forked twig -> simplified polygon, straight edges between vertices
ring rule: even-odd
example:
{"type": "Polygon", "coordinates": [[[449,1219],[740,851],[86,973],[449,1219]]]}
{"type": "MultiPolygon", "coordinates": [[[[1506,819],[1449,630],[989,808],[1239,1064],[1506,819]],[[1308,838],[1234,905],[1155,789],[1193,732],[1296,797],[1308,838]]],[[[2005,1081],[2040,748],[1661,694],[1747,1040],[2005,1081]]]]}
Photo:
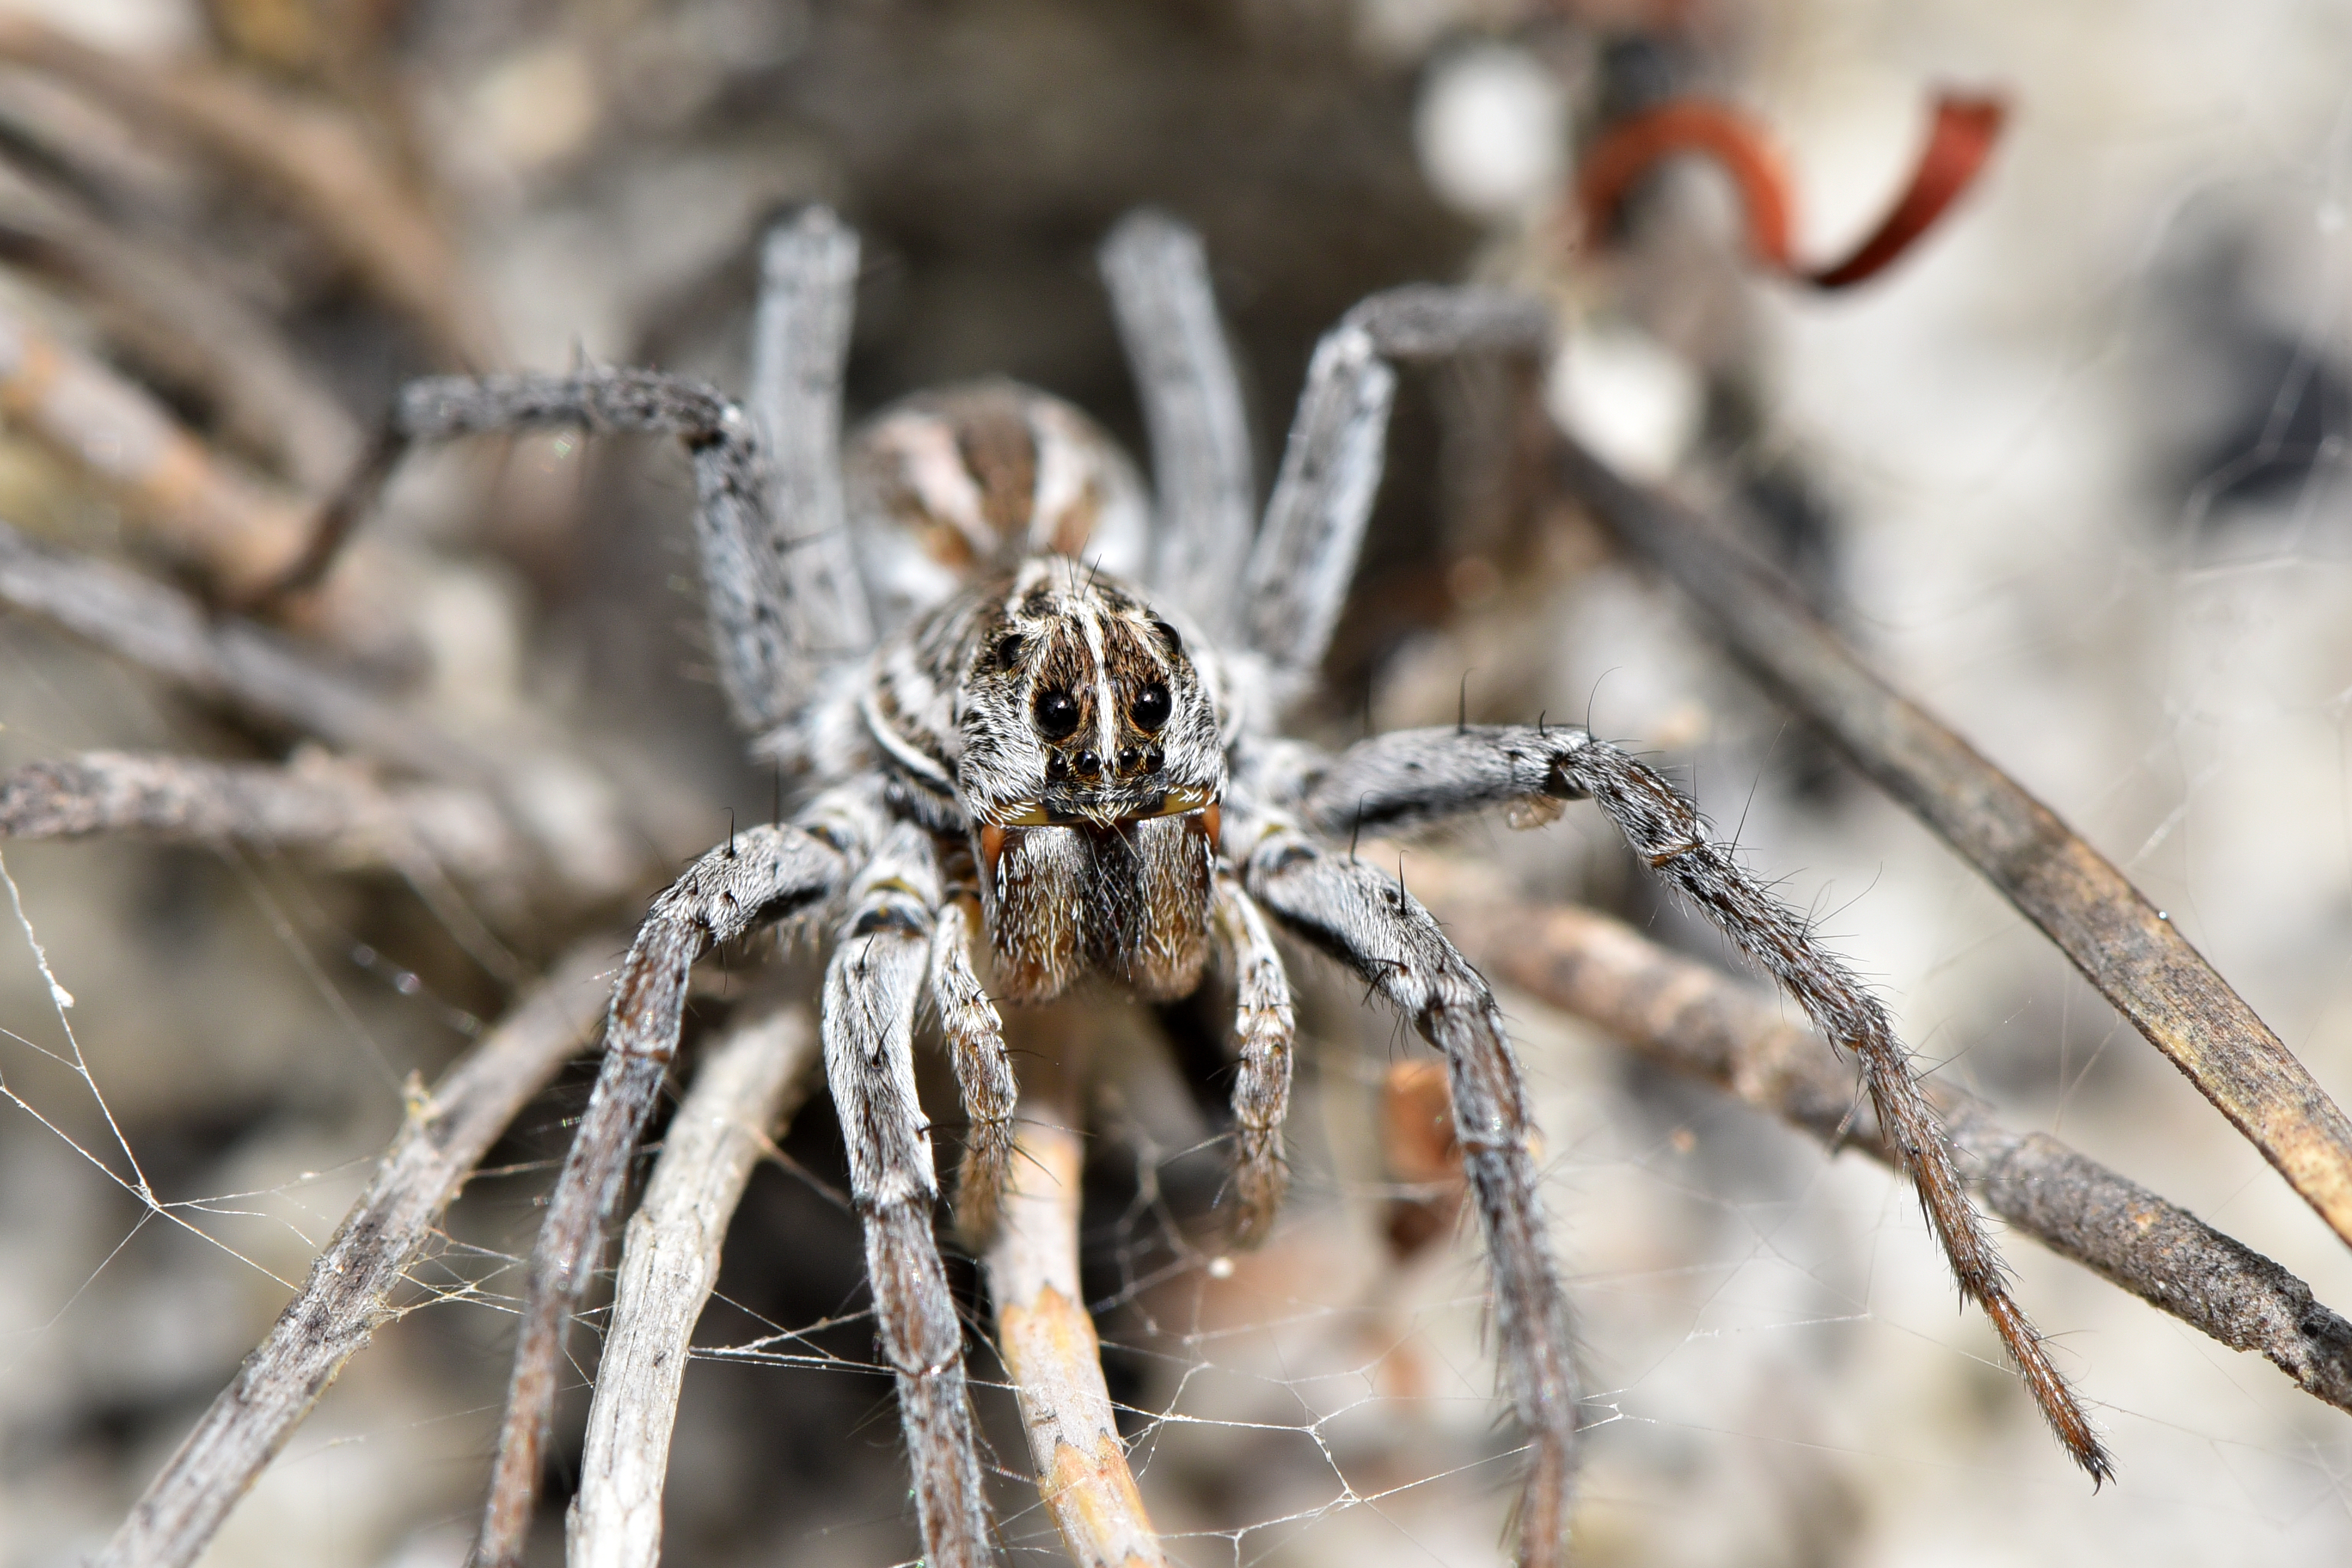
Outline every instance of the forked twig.
{"type": "Polygon", "coordinates": [[[1864,772],[1951,845],[2058,945],[2098,990],[2246,1136],[2341,1237],[2352,1243],[2352,1122],[2263,1021],[2128,879],[2004,772],[1866,668],[1781,581],[1692,509],[1630,484],[1564,435],[1557,448],[1560,482],[1641,555],[1656,566],[1707,611],[1707,626],[1762,683],[1827,735],[1864,772]]]}
{"type": "Polygon", "coordinates": [[[181,1568],[196,1561],[230,1511],[341,1371],[394,1310],[388,1299],[476,1165],[523,1106],[583,1044],[602,1009],[618,939],[604,937],[580,945],[514,1013],[447,1074],[431,1094],[413,1096],[405,1122],[370,1186],[313,1265],[306,1286],[144,1493],[96,1563],[104,1568],[181,1568]]]}
{"type": "Polygon", "coordinates": [[[985,1258],[986,1277],[996,1316],[998,1351],[1012,1378],[1036,1470],[1037,1486],[1072,1561],[1082,1568],[1150,1568],[1166,1563],[1129,1468],[1103,1373],[1099,1342],[1079,1284],[1078,1234],[1083,1152],[1077,1123],[1078,1066],[1043,1054],[1032,1059],[1019,1109],[1014,1156],[998,1230],[985,1258]]]}
{"type": "MultiPolygon", "coordinates": [[[[1710,1082],[1812,1134],[1832,1148],[1853,1145],[1895,1165],[1866,1104],[1857,1112],[1853,1073],[1817,1034],[1790,1023],[1775,999],[1704,965],[1669,952],[1618,922],[1574,907],[1521,905],[1475,892],[1460,871],[1422,860],[1417,890],[1444,915],[1462,948],[1494,976],[1544,1003],[1591,1021],[1654,1061],[1710,1082]]],[[[2352,1324],[2314,1299],[2309,1287],[2282,1267],[2052,1137],[2007,1129],[1985,1101],[1945,1083],[1926,1085],[1971,1187],[2009,1225],[2234,1350],[2259,1352],[2318,1400],[2352,1411],[2352,1324]]]]}
{"type": "Polygon", "coordinates": [[[722,1241],[748,1180],[777,1124],[789,1119],[806,1091],[818,1038],[804,1008],[782,1005],[736,1029],[709,1056],[669,1127],[645,1196],[629,1222],[589,1420],[579,1488],[567,1520],[569,1568],[652,1568],[660,1559],[663,1493],[670,1445],[693,1331],[717,1281],[722,1241]]]}

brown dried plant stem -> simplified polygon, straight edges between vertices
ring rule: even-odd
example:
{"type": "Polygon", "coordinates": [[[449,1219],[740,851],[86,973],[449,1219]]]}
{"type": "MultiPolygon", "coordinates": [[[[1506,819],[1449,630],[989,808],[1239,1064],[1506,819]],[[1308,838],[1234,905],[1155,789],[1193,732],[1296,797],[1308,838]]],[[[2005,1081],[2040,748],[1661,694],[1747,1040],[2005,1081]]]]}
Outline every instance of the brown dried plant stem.
{"type": "Polygon", "coordinates": [[[1874,675],[1766,567],[1693,509],[1630,484],[1572,440],[1559,439],[1557,468],[1565,489],[1706,610],[1709,627],[1764,685],[1820,729],[1864,772],[1951,845],[2058,945],[2098,990],[2252,1142],[2339,1236],[2352,1243],[2352,1123],[2266,1025],[2121,872],[1995,764],[1874,675]]]}
{"type": "MultiPolygon", "coordinates": [[[[1710,1082],[1812,1134],[1832,1149],[1852,1145],[1893,1164],[1865,1103],[1858,1115],[1854,1073],[1817,1034],[1790,1023],[1776,998],[1654,944],[1622,924],[1580,909],[1520,905],[1482,895],[1459,870],[1422,860],[1415,889],[1444,917],[1464,951],[1498,981],[1594,1024],[1662,1066],[1710,1082]]],[[[2352,1411],[2352,1324],[2315,1300],[2307,1285],[2280,1266],[2053,1138],[2005,1128],[1986,1102],[1947,1084],[1926,1086],[1971,1187],[2009,1225],[2234,1350],[2261,1352],[2316,1399],[2352,1411]]]]}
{"type": "Polygon", "coordinates": [[[1013,1157],[997,1236],[985,1255],[986,1279],[996,1314],[998,1351],[1014,1384],[1021,1416],[1031,1445],[1039,1489],[1072,1561],[1082,1568],[1154,1568],[1166,1563],[1130,1470],[1103,1374],[1099,1342],[1080,1289],[1078,1247],[1083,1151],[1079,1121],[1086,1044],[1076,1037],[1077,1017],[1056,1007],[1007,1020],[1027,1036],[1013,1157]]]}
{"type": "Polygon", "coordinates": [[[530,854],[488,795],[478,791],[445,785],[385,786],[360,764],[308,748],[289,766],[229,763],[197,757],[102,752],[31,763],[0,775],[0,838],[30,839],[125,835],[176,843],[239,843],[263,850],[300,849],[315,852],[340,868],[413,871],[420,858],[480,883],[520,888],[534,872],[530,854]]]}
{"type": "Polygon", "coordinates": [[[430,1092],[413,1095],[405,1123],[365,1193],[314,1264],[306,1286],[134,1507],[96,1563],[105,1568],[175,1568],[195,1562],[227,1515],[351,1358],[394,1311],[389,1298],[475,1166],[526,1102],[580,1049],[601,1012],[619,939],[607,936],[583,944],[430,1092]]]}
{"type": "Polygon", "coordinates": [[[406,316],[442,360],[454,367],[494,360],[494,337],[466,285],[458,259],[423,203],[373,150],[346,115],[268,89],[256,80],[200,63],[154,63],[120,56],[82,43],[28,16],[0,16],[0,58],[50,73],[175,146],[192,143],[248,178],[306,223],[369,290],[406,316]]]}
{"type": "Polygon", "coordinates": [[[629,1222],[589,1420],[580,1484],[567,1524],[569,1568],[652,1568],[660,1559],[662,1493],[692,1331],[717,1282],[722,1241],[752,1169],[805,1093],[816,1052],[816,1033],[804,1009],[782,1005],[731,1031],[697,1073],[692,1089],[671,1121],[644,1200],[629,1222]]]}

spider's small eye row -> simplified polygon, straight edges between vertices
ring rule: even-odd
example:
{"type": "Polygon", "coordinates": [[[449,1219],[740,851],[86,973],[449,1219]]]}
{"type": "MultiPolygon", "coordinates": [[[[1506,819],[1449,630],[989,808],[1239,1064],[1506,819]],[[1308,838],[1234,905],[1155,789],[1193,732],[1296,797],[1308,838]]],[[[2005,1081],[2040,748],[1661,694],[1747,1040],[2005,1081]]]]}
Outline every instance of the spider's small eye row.
{"type": "Polygon", "coordinates": [[[1003,637],[994,646],[993,656],[998,668],[1008,669],[1017,665],[1025,650],[1025,639],[1018,633],[1003,637]]]}

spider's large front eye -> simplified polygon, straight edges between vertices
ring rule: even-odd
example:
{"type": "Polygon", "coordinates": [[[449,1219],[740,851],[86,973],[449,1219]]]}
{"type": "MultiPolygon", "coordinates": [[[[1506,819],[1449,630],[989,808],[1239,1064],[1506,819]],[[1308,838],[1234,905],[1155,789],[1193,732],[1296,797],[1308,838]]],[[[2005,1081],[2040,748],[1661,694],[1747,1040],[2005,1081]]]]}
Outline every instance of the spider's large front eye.
{"type": "Polygon", "coordinates": [[[1037,695],[1034,709],[1035,722],[1040,732],[1049,741],[1061,741],[1074,733],[1079,722],[1078,704],[1069,691],[1059,689],[1049,689],[1037,695]]]}
{"type": "Polygon", "coordinates": [[[1153,681],[1143,686],[1134,698],[1130,707],[1130,716],[1136,727],[1147,732],[1156,732],[1165,724],[1171,715],[1171,702],[1169,688],[1162,682],[1153,681]]]}

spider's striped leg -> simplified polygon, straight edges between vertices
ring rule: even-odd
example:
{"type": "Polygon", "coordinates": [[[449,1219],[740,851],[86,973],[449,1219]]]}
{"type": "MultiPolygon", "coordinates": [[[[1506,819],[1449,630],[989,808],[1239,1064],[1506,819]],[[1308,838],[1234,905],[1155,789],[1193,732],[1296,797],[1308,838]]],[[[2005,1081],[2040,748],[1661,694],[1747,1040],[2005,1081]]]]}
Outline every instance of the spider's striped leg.
{"type": "Polygon", "coordinates": [[[859,250],[857,237],[827,208],[812,205],[769,232],[762,249],[762,289],[753,327],[751,405],[771,454],[767,547],[773,552],[801,647],[821,659],[862,654],[875,640],[870,613],[847,534],[841,460],[841,387],[850,339],[859,250]]]}
{"type": "Polygon", "coordinates": [[[955,1200],[958,1237],[976,1253],[983,1251],[996,1232],[1010,1175],[1014,1146],[1014,1114],[1019,1091],[1006,1047],[1001,1016],[978,979],[972,962],[972,942],[981,920],[977,889],[951,889],[939,907],[932,940],[930,984],[943,1034],[950,1047],[968,1124],[955,1200]]]}
{"type": "Polygon", "coordinates": [[[1281,925],[1349,966],[1401,1011],[1448,1058],[1456,1133],[1486,1238],[1503,1373],[1517,1415],[1530,1436],[1531,1466],[1518,1518],[1521,1568],[1558,1568],[1565,1560],[1578,1394],[1567,1308],[1552,1259],[1529,1142],[1532,1132],[1517,1062],[1489,988],[1428,914],[1395,880],[1370,866],[1334,853],[1297,828],[1229,820],[1227,843],[1253,843],[1242,871],[1248,893],[1281,925]]]}
{"type": "Polygon", "coordinates": [[[549,1203],[534,1252],[492,1482],[473,1560],[481,1568],[506,1568],[520,1563],[544,1458],[566,1329],[601,1254],[604,1233],[679,1038],[689,970],[709,950],[766,923],[810,910],[839,891],[879,827],[879,813],[866,794],[845,789],[823,795],[792,824],[749,827],[701,858],[655,901],[627,955],[614,990],[599,1078],[549,1203]]]}
{"type": "Polygon", "coordinates": [[[1219,638],[1233,632],[1231,587],[1249,552],[1255,500],[1248,430],[1243,403],[1198,234],[1165,214],[1139,210],[1120,222],[1102,247],[1099,261],[1129,359],[1133,364],[1150,437],[1160,536],[1151,580],[1219,638]]]}
{"type": "Polygon", "coordinates": [[[1235,1027],[1240,1060],[1232,1096],[1235,1129],[1234,1244],[1244,1247],[1260,1245],[1268,1236],[1287,1186],[1287,1173],[1283,1155],[1283,1126],[1288,1108],[1295,1024],[1287,979],[1263,915],[1234,875],[1220,873],[1215,887],[1218,940],[1234,973],[1237,998],[1235,1027]]]}
{"type": "Polygon", "coordinates": [[[1916,1189],[1964,1298],[1977,1303],[1991,1320],[2048,1424],[2074,1460],[2097,1481],[2111,1474],[2111,1462],[2070,1387],[2048,1358],[2042,1339],[2008,1291],[2005,1268],[1960,1184],[1951,1150],[1884,1007],[1843,962],[1818,944],[1800,916],[1769,894],[1711,835],[1696,810],[1652,768],[1580,730],[1483,727],[1397,732],[1360,742],[1307,783],[1303,806],[1311,823],[1326,833],[1411,826],[1502,805],[1530,825],[1551,817],[1563,799],[1592,798],[1657,873],[1690,899],[1746,954],[1770,973],[1832,1042],[1853,1054],[1864,1069],[1874,1110],[1916,1189]]]}
{"type": "Polygon", "coordinates": [[[911,1051],[914,1016],[930,964],[941,883],[930,835],[910,823],[893,829],[856,880],[824,978],[823,1030],[826,1072],[848,1154],[854,1203],[864,1222],[869,1279],[883,1351],[894,1369],[926,1559],[932,1568],[981,1568],[992,1560],[991,1534],[965,1384],[961,1321],[946,1282],[931,1225],[938,1194],[927,1121],[918,1101],[911,1051]]]}
{"type": "Polygon", "coordinates": [[[1489,290],[1415,286],[1370,296],[1352,309],[1318,344],[1243,585],[1243,631],[1249,647],[1265,658],[1280,692],[1305,683],[1322,658],[1352,577],[1382,468],[1385,435],[1396,384],[1391,360],[1434,358],[1463,353],[1538,350],[1549,331],[1541,308],[1519,297],[1489,290]]]}

